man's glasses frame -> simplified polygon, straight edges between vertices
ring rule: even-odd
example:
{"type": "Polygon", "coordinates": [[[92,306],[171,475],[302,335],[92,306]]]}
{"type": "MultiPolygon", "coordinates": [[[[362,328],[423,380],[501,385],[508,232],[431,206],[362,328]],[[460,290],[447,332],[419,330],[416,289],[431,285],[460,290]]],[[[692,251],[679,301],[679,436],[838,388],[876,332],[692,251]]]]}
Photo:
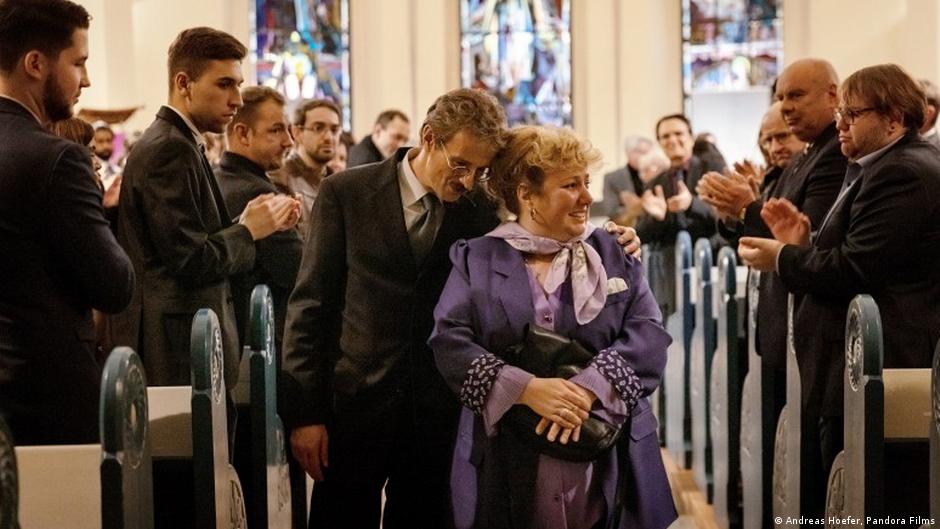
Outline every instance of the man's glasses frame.
{"type": "Polygon", "coordinates": [[[838,107],[835,111],[835,118],[842,121],[847,125],[852,125],[860,117],[866,113],[878,110],[874,107],[867,107],[856,109],[845,107],[838,107]]]}
{"type": "MultiPolygon", "coordinates": [[[[444,154],[446,163],[451,170],[454,177],[462,180],[471,174],[470,169],[463,165],[454,165],[451,161],[449,154],[443,142],[439,140],[439,144],[444,154]]],[[[489,177],[489,167],[485,168],[478,168],[475,176],[475,180],[480,181],[486,181],[489,177]]]]}

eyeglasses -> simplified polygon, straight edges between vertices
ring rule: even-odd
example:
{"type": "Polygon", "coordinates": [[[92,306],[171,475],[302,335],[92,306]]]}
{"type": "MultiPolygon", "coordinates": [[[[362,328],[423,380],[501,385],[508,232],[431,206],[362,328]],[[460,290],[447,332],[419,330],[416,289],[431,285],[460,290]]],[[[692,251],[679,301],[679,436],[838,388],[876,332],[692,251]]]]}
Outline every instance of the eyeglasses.
{"type": "MultiPolygon", "coordinates": [[[[446,163],[451,170],[454,177],[462,180],[472,173],[467,166],[461,165],[453,165],[448,152],[443,142],[438,142],[444,154],[446,163]]],[[[489,177],[489,168],[478,168],[474,174],[475,179],[479,181],[486,181],[489,177]]]]}
{"type": "Polygon", "coordinates": [[[340,134],[341,129],[339,125],[333,125],[322,122],[315,122],[308,126],[301,127],[302,130],[312,132],[316,134],[321,134],[327,131],[334,135],[340,134]]]}
{"type": "Polygon", "coordinates": [[[862,115],[868,112],[877,110],[876,108],[870,107],[855,109],[844,107],[840,107],[835,110],[835,118],[842,121],[847,125],[851,125],[862,115]]]}

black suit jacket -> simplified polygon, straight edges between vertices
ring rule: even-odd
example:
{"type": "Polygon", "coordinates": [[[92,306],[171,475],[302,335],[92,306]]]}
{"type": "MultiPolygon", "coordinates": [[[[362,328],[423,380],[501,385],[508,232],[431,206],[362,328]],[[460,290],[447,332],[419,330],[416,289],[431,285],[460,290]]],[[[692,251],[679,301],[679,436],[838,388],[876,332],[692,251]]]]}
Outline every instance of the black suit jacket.
{"type": "MultiPolygon", "coordinates": [[[[704,174],[710,171],[720,171],[724,168],[710,166],[696,156],[692,156],[684,173],[683,181],[694,197],[688,211],[677,213],[668,212],[662,222],[649,215],[642,216],[636,226],[637,233],[645,243],[649,243],[654,251],[649,263],[651,287],[659,303],[665,317],[674,312],[675,296],[675,243],[678,233],[683,230],[688,231],[694,245],[699,237],[710,238],[716,234],[715,217],[711,207],[701,200],[695,193],[695,188],[704,174]]],[[[678,190],[673,182],[674,168],[670,168],[648,183],[645,189],[652,190],[657,186],[663,186],[664,195],[668,198],[676,194],[678,190]]]]}
{"type": "MultiPolygon", "coordinates": [[[[403,395],[413,407],[416,424],[408,426],[410,431],[439,436],[455,428],[459,404],[436,368],[427,341],[433,326],[433,311],[451,269],[447,251],[458,238],[479,237],[498,223],[491,204],[465,198],[448,205],[433,247],[421,266],[416,264],[406,231],[398,179],[398,164],[409,150],[404,148],[382,163],[350,169],[324,180],[311,215],[317,228],[307,238],[297,284],[289,303],[283,360],[286,408],[283,416],[288,429],[311,424],[327,424],[337,409],[354,410],[366,418],[377,402],[403,395]]],[[[368,435],[369,423],[362,423],[364,435],[368,435]]]]}
{"type": "MultiPolygon", "coordinates": [[[[768,193],[767,198],[785,198],[810,218],[812,230],[818,229],[837,196],[844,178],[847,161],[841,150],[834,122],[816,139],[805,153],[793,159],[778,181],[768,193]]],[[[787,302],[788,292],[777,273],[763,273],[760,278],[757,320],[757,350],[770,368],[784,371],[786,364],[787,302]]],[[[747,206],[744,222],[738,226],[737,232],[742,236],[773,238],[772,234],[760,215],[764,202],[763,198],[747,206]]],[[[796,303],[797,308],[801,298],[797,296],[796,303]]]]}
{"type": "Polygon", "coordinates": [[[124,309],[130,298],[135,276],[129,259],[112,235],[102,208],[102,200],[87,147],[48,134],[25,107],[11,100],[0,97],[0,246],[3,250],[0,266],[0,411],[5,413],[17,444],[50,444],[98,442],[98,408],[101,372],[91,308],[113,313],[124,309]]]}
{"type": "Polygon", "coordinates": [[[130,345],[138,351],[145,366],[149,385],[190,385],[190,335],[193,315],[201,308],[210,308],[217,314],[222,332],[226,386],[232,388],[236,382],[240,355],[233,301],[229,279],[232,275],[250,270],[255,262],[255,245],[247,228],[239,224],[233,224],[211,169],[182,118],[170,108],[163,106],[129,155],[125,168],[119,202],[118,239],[132,260],[138,279],[132,302],[126,311],[112,318],[112,332],[115,345],[130,345]]]}
{"type": "MultiPolygon", "coordinates": [[[[235,303],[235,311],[240,341],[244,343],[249,317],[250,296],[255,285],[264,284],[270,288],[273,300],[276,332],[275,339],[277,350],[281,350],[288,299],[296,280],[302,252],[302,243],[298,229],[277,232],[256,242],[256,255],[255,266],[251,271],[232,277],[232,287],[235,303]]],[[[239,216],[249,201],[262,194],[278,192],[276,186],[270,181],[262,167],[247,158],[232,152],[224,152],[216,172],[227,209],[235,216],[239,216]]]]}
{"type": "Polygon", "coordinates": [[[371,135],[368,135],[358,143],[349,149],[347,159],[347,168],[383,161],[385,158],[375,145],[371,138],[371,135]]]}
{"type": "Polygon", "coordinates": [[[940,337],[940,150],[924,141],[914,131],[909,133],[881,157],[868,166],[835,204],[810,247],[785,246],[779,258],[779,276],[790,291],[805,294],[794,320],[795,342],[801,373],[804,407],[825,416],[842,415],[843,406],[844,335],[847,308],[853,296],[863,293],[871,294],[879,306],[884,332],[884,368],[929,368],[934,347],[940,337]]]}

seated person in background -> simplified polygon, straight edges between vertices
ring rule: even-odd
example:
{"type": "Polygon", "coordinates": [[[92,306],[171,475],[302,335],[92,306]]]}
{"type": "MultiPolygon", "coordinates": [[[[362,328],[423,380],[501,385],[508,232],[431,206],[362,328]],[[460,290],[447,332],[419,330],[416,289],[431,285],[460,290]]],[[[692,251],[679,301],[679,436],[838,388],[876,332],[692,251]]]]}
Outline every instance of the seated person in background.
{"type": "Polygon", "coordinates": [[[349,149],[347,164],[349,168],[361,165],[383,161],[394,154],[398,148],[405,146],[408,142],[410,137],[410,121],[404,113],[398,110],[390,109],[382,112],[377,117],[371,134],[363,138],[360,142],[349,149]]]}
{"type": "Polygon", "coordinates": [[[551,521],[550,527],[580,528],[607,527],[615,517],[632,527],[665,528],[677,517],[659,450],[655,421],[647,397],[659,384],[670,338],[661,325],[661,315],[644,278],[640,261],[625,255],[614,237],[588,223],[589,170],[600,161],[599,151],[569,130],[528,126],[511,130],[507,146],[493,162],[487,190],[519,220],[502,224],[486,236],[456,243],[451,249],[453,268],[435,311],[435,327],[429,342],[439,369],[463,405],[451,481],[456,527],[505,527],[539,527],[551,521]],[[580,426],[590,413],[616,424],[631,423],[614,447],[583,463],[547,456],[505,430],[500,422],[513,405],[527,406],[542,418],[534,432],[562,445],[580,438],[580,426]],[[513,365],[514,357],[503,356],[508,348],[523,341],[526,325],[537,326],[574,339],[594,354],[593,360],[571,379],[537,377],[513,365]],[[470,453],[483,454],[480,466],[471,461],[470,453]]]}
{"type": "Polygon", "coordinates": [[[339,140],[336,145],[334,156],[327,164],[327,166],[332,173],[336,173],[345,170],[347,166],[348,156],[348,151],[355,143],[353,135],[347,131],[343,131],[340,135],[339,140]]]}
{"type": "Polygon", "coordinates": [[[643,191],[643,185],[640,179],[639,170],[639,159],[654,147],[653,141],[640,136],[630,136],[623,142],[628,164],[621,168],[604,175],[603,200],[592,207],[592,216],[606,217],[620,224],[631,225],[633,223],[618,221],[625,216],[634,218],[641,208],[639,196],[643,191]]]}
{"type": "Polygon", "coordinates": [[[709,171],[720,171],[724,169],[723,163],[718,165],[695,156],[692,151],[693,139],[691,126],[687,118],[680,113],[662,117],[656,124],[656,134],[660,145],[670,161],[670,168],[648,183],[642,197],[642,206],[646,213],[637,224],[637,232],[643,241],[650,244],[657,256],[649,262],[652,288],[665,316],[674,311],[674,245],[679,231],[688,231],[693,241],[701,237],[710,238],[716,233],[714,218],[711,208],[692,193],[703,174],[709,171]]]}

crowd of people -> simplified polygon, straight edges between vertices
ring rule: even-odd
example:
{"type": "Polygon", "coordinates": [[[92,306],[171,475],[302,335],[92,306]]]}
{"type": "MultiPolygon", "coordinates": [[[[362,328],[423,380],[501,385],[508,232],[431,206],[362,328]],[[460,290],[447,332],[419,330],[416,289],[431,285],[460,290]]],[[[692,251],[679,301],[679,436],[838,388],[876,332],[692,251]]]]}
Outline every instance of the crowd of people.
{"type": "Polygon", "coordinates": [[[688,117],[670,113],[654,124],[655,140],[633,135],[625,141],[627,165],[604,176],[602,200],[592,206],[590,176],[602,165],[598,149],[569,129],[535,126],[507,128],[505,112],[493,97],[471,88],[448,91],[430,106],[411,147],[411,120],[397,109],[380,113],[370,134],[357,143],[342,127],[342,110],[327,98],[301,101],[288,119],[285,96],[270,87],[244,86],[245,45],[227,33],[204,26],[182,30],[168,48],[166,105],[116,164],[113,127],[72,117],[73,107],[87,86],[89,13],[69,0],[0,0],[0,240],[9,258],[0,261],[0,409],[19,444],[86,443],[98,440],[98,391],[104,354],[114,346],[129,345],[142,357],[149,385],[189,385],[190,325],[197,309],[212,308],[221,324],[226,386],[236,386],[252,287],[265,283],[272,290],[280,371],[279,406],[295,463],[316,481],[310,509],[310,527],[548,528],[667,527],[676,517],[648,397],[659,385],[670,340],[661,321],[674,311],[674,245],[679,231],[737,247],[741,260],[761,274],[757,342],[766,381],[784,398],[787,295],[796,294],[794,327],[803,388],[803,415],[812,418],[812,498],[807,515],[822,515],[825,479],[842,442],[843,336],[847,303],[859,292],[873,295],[885,322],[885,367],[927,367],[940,332],[940,159],[936,88],[889,64],[860,69],[840,84],[833,66],[819,58],[794,61],[779,76],[757,140],[764,160],[727,163],[708,133],[695,137],[688,117]],[[648,285],[639,256],[640,241],[650,244],[648,285]],[[591,217],[614,220],[598,229],[591,217]]]}

